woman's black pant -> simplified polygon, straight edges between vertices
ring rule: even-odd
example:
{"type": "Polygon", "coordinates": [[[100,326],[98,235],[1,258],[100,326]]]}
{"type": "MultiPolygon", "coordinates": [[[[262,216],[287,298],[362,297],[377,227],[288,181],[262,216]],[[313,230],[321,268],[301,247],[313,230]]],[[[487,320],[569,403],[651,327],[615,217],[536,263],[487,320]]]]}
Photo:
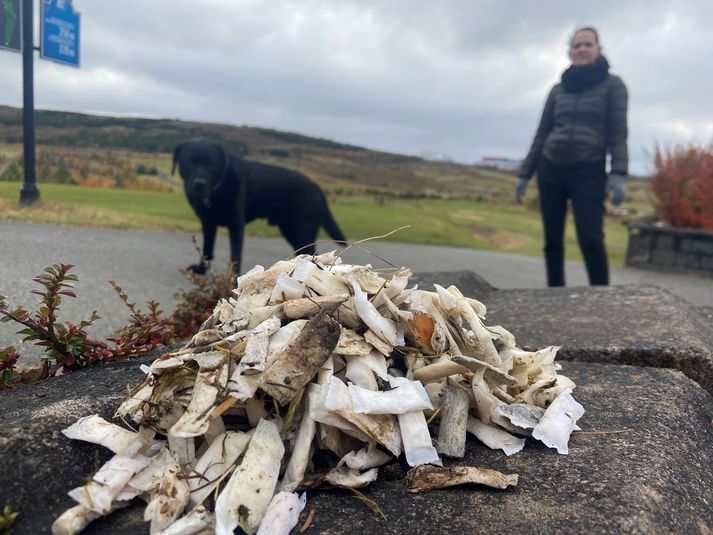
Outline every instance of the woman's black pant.
{"type": "Polygon", "coordinates": [[[568,198],[572,205],[578,242],[583,255],[589,279],[590,285],[607,285],[609,281],[608,263],[604,242],[604,232],[603,228],[605,208],[606,184],[605,162],[589,163],[582,162],[566,166],[556,165],[542,156],[538,164],[538,185],[545,240],[544,252],[546,261],[547,281],[549,286],[565,286],[564,259],[564,235],[568,198]]]}

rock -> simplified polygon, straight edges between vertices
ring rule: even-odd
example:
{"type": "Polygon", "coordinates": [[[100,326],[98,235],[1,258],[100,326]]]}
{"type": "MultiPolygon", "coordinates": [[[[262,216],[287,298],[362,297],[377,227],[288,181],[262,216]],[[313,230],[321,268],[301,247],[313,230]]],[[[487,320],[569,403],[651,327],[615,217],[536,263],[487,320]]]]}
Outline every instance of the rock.
{"type": "Polygon", "coordinates": [[[432,284],[437,283],[445,287],[452,285],[456,285],[464,295],[483,301],[484,301],[486,296],[497,290],[486,281],[486,280],[476,273],[472,271],[464,270],[465,271],[433,272],[416,273],[409,279],[409,288],[417,284],[421,290],[430,291],[435,291],[432,284]]]}
{"type": "MultiPolygon", "coordinates": [[[[519,474],[518,486],[501,491],[473,485],[415,495],[406,492],[406,464],[394,462],[382,468],[378,481],[363,492],[387,514],[384,522],[351,494],[343,491],[310,491],[300,524],[312,508],[316,511],[310,533],[353,533],[357,524],[359,532],[400,533],[567,533],[578,532],[713,533],[713,397],[713,328],[703,319],[711,315],[659,287],[631,286],[529,290],[497,290],[472,272],[423,273],[413,280],[429,291],[433,282],[457,285],[463,293],[484,301],[488,308],[487,324],[501,324],[515,334],[518,345],[534,349],[553,344],[562,345],[563,373],[578,383],[574,395],[587,411],[580,423],[583,432],[572,435],[569,455],[562,456],[529,438],[524,450],[512,457],[490,450],[469,436],[464,459],[446,465],[471,465],[519,474]],[[658,367],[675,367],[699,382],[700,386],[679,372],[658,367]]],[[[160,352],[142,358],[115,363],[0,393],[0,504],[19,512],[15,533],[49,533],[52,521],[74,503],[66,492],[84,483],[112,454],[102,447],[67,439],[59,432],[80,417],[96,413],[109,420],[128,388],[144,380],[138,365],[152,362],[160,352]]],[[[142,521],[144,503],[136,499],[136,504],[93,523],[84,533],[148,534],[148,525],[142,521]]]]}
{"type": "Polygon", "coordinates": [[[713,326],[700,309],[661,287],[649,285],[622,285],[624,286],[557,288],[525,290],[498,290],[488,295],[486,324],[501,324],[514,334],[519,346],[528,349],[540,348],[545,345],[561,345],[558,359],[679,369],[709,392],[713,394],[713,326]]]}
{"type": "Polygon", "coordinates": [[[362,504],[345,493],[313,493],[309,495],[307,509],[316,508],[313,526],[316,533],[353,533],[352,519],[359,517],[360,532],[399,533],[549,533],[709,533],[713,528],[713,496],[710,491],[713,480],[710,464],[713,459],[713,398],[681,373],[670,370],[568,362],[562,372],[579,384],[573,395],[587,410],[580,423],[584,433],[572,435],[569,455],[563,456],[528,439],[525,449],[511,457],[488,449],[473,440],[468,441],[465,458],[453,464],[473,465],[519,474],[519,485],[503,492],[476,486],[451,488],[420,495],[409,495],[404,488],[404,476],[408,468],[394,463],[383,469],[378,482],[364,491],[368,498],[379,503],[388,521],[380,521],[362,504]]]}
{"type": "MultiPolygon", "coordinates": [[[[408,494],[405,485],[406,466],[395,462],[383,468],[378,481],[363,492],[385,512],[388,521],[381,520],[351,494],[341,491],[308,491],[308,505],[301,518],[302,523],[311,508],[316,510],[311,533],[353,533],[356,524],[360,532],[401,533],[503,533],[532,532],[555,533],[588,532],[709,533],[713,528],[711,519],[713,478],[713,397],[677,371],[566,361],[563,373],[579,384],[574,395],[587,411],[580,424],[585,432],[572,436],[569,455],[562,456],[530,439],[523,451],[512,457],[490,450],[469,437],[464,459],[452,464],[475,465],[520,475],[518,486],[503,492],[476,486],[457,487],[419,495],[408,494]]],[[[83,483],[112,454],[102,447],[67,439],[59,432],[79,418],[96,412],[109,420],[126,391],[126,385],[139,383],[143,378],[138,365],[151,362],[157,355],[119,362],[0,393],[0,503],[20,512],[15,533],[47,534],[54,519],[73,503],[66,492],[83,483]]],[[[86,534],[125,534],[148,533],[148,525],[142,521],[143,501],[90,524],[86,534]]]]}
{"type": "Polygon", "coordinates": [[[578,287],[534,289],[499,290],[471,271],[417,273],[412,279],[423,289],[431,291],[433,282],[443,285],[455,284],[464,294],[483,301],[487,307],[486,325],[500,324],[514,334],[520,347],[534,349],[549,345],[561,345],[558,359],[672,368],[680,370],[713,394],[713,307],[696,307],[662,287],[650,285],[625,285],[601,287],[578,287]]]}
{"type": "MultiPolygon", "coordinates": [[[[110,422],[115,409],[127,394],[127,385],[135,385],[143,381],[144,375],[139,369],[139,364],[152,362],[160,353],[141,358],[123,361],[54,378],[0,393],[0,462],[3,467],[0,477],[0,507],[6,505],[21,514],[13,526],[15,533],[50,533],[50,527],[55,518],[73,504],[66,492],[82,484],[113,454],[101,446],[66,439],[60,432],[80,417],[98,413],[110,422]]],[[[100,521],[105,530],[115,525],[120,514],[100,521]]],[[[140,534],[144,528],[134,523],[131,529],[140,534]]]]}

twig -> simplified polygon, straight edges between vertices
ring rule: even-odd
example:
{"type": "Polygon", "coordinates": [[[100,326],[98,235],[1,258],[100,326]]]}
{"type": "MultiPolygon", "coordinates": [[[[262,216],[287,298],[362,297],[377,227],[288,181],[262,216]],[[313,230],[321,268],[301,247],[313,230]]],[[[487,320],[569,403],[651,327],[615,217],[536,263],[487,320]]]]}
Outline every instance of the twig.
{"type": "Polygon", "coordinates": [[[619,430],[603,431],[577,431],[575,435],[599,435],[614,434],[625,433],[633,431],[633,429],[629,428],[619,430]]]}
{"type": "MultiPolygon", "coordinates": [[[[410,225],[406,225],[395,229],[383,235],[370,237],[365,239],[359,240],[350,244],[342,251],[337,255],[337,259],[349,249],[354,246],[359,246],[363,243],[374,240],[379,239],[384,239],[397,232],[405,229],[410,228],[410,225]]],[[[384,261],[395,268],[398,267],[375,254],[363,248],[371,254],[384,261]]]]}
{"type": "Polygon", "coordinates": [[[303,524],[300,529],[299,532],[300,535],[304,533],[310,526],[314,518],[316,510],[313,508],[311,508],[304,523],[303,524]]]}
{"type": "Polygon", "coordinates": [[[394,269],[400,269],[399,267],[365,247],[361,246],[362,243],[373,240],[385,238],[399,231],[410,227],[410,224],[393,230],[386,234],[379,236],[374,236],[350,243],[343,240],[320,240],[313,242],[293,251],[291,257],[297,254],[302,250],[313,245],[318,245],[324,243],[336,243],[345,245],[344,250],[340,252],[334,260],[339,259],[343,253],[353,247],[357,247],[366,253],[390,265],[394,269]]]}
{"type": "Polygon", "coordinates": [[[213,409],[210,418],[214,419],[221,415],[235,404],[238,400],[236,397],[230,396],[225,399],[222,403],[213,409]]]}
{"type": "Polygon", "coordinates": [[[430,425],[433,420],[439,415],[442,409],[442,405],[440,405],[433,413],[429,419],[427,421],[427,425],[430,425]]]}
{"type": "Polygon", "coordinates": [[[384,520],[387,520],[385,515],[379,506],[378,503],[370,499],[365,495],[356,489],[349,487],[341,485],[337,485],[336,487],[348,490],[354,494],[356,498],[366,504],[373,512],[379,516],[384,520]]]}

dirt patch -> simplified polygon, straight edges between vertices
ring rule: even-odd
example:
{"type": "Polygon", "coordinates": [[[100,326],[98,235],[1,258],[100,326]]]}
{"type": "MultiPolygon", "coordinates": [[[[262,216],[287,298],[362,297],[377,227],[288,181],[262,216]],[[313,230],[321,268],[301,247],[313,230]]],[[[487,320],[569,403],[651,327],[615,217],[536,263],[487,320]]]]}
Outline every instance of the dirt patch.
{"type": "Polygon", "coordinates": [[[511,250],[516,250],[522,246],[523,242],[520,238],[506,231],[490,227],[483,227],[475,225],[468,225],[467,228],[475,238],[497,247],[498,249],[506,251],[511,250]]]}
{"type": "Polygon", "coordinates": [[[464,209],[465,210],[458,210],[452,214],[452,219],[456,222],[465,222],[463,223],[472,222],[476,222],[485,220],[485,216],[477,211],[464,209]]]}

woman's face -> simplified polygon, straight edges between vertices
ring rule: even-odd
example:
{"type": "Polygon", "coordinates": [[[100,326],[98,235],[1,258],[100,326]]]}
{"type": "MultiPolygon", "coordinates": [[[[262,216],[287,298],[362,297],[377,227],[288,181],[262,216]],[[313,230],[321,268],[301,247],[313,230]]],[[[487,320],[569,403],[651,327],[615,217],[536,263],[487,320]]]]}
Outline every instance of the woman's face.
{"type": "Polygon", "coordinates": [[[594,33],[588,30],[584,30],[575,34],[572,40],[569,53],[569,55],[573,66],[582,66],[592,64],[599,55],[599,46],[594,33]]]}

